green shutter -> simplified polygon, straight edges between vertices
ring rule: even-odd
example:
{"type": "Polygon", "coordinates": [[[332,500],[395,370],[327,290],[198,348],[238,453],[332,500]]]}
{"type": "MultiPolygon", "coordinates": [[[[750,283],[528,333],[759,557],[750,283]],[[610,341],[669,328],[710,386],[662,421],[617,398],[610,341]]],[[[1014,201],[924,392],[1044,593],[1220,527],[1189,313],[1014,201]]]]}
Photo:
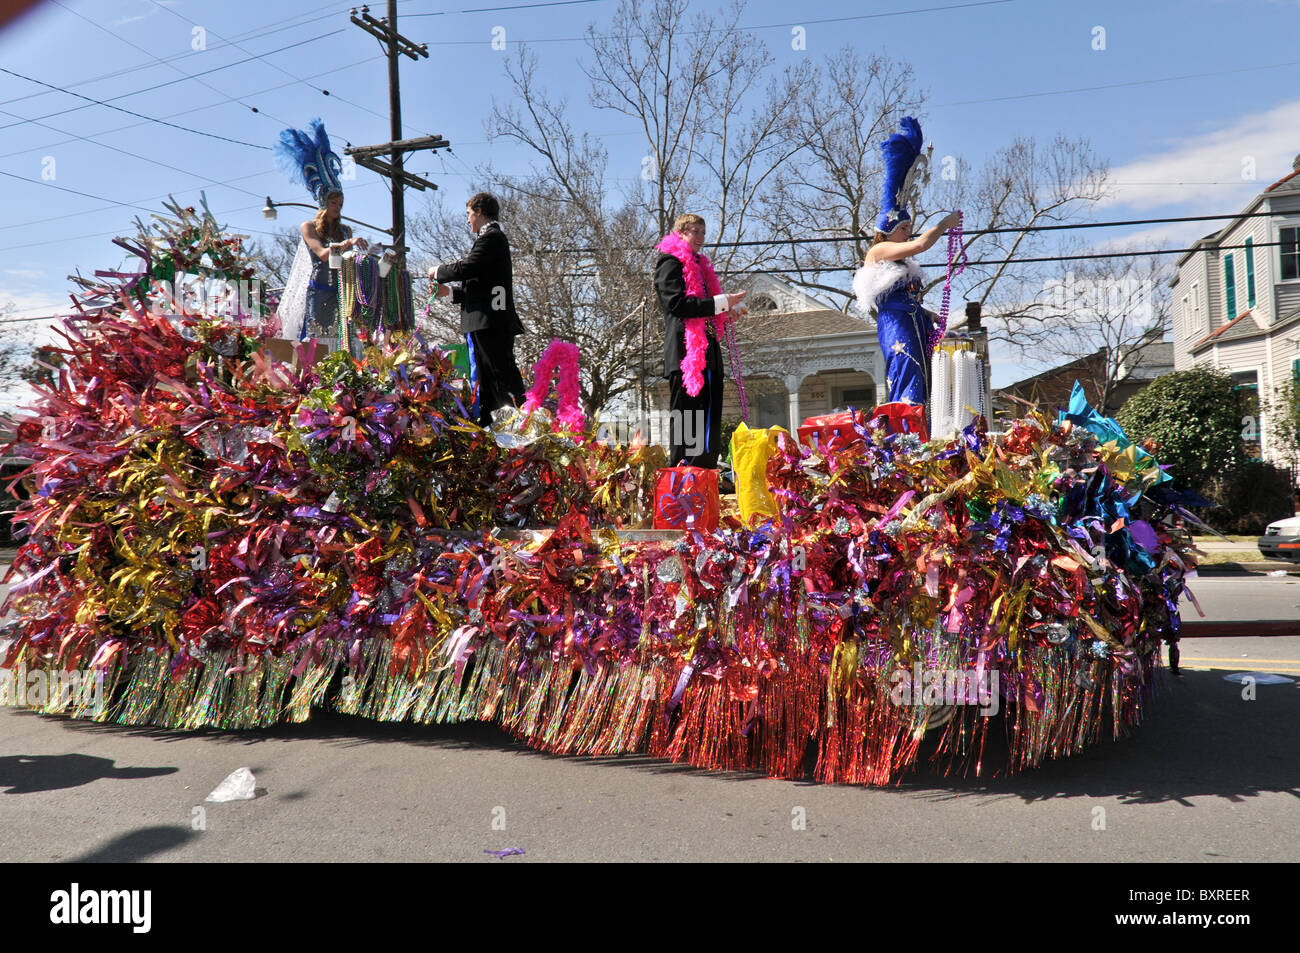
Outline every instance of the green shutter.
{"type": "Polygon", "coordinates": [[[1235,289],[1235,274],[1232,254],[1227,254],[1224,259],[1224,272],[1226,313],[1226,321],[1230,322],[1237,317],[1235,289]]]}
{"type": "Polygon", "coordinates": [[[1256,304],[1256,290],[1254,264],[1253,241],[1252,237],[1246,237],[1245,242],[1247,291],[1248,308],[1254,308],[1256,304]]]}

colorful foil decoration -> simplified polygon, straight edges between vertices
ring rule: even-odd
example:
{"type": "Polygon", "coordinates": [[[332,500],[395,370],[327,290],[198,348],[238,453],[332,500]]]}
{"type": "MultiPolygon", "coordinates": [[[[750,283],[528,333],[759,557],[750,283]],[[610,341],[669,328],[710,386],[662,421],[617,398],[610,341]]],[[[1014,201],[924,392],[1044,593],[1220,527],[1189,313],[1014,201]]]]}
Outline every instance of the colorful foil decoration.
{"type": "MultiPolygon", "coordinates": [[[[493,434],[467,420],[467,391],[446,357],[410,342],[317,360],[309,343],[295,368],[274,361],[244,329],[213,317],[151,314],[134,294],[138,274],[84,281],[76,312],[65,320],[58,379],[17,422],[9,453],[32,461],[10,489],[28,488],[14,522],[23,542],[6,578],[14,618],[0,644],[0,702],[120,724],[244,729],[306,719],[318,707],[389,721],[496,723],[534,747],[568,755],[642,752],[699,766],[859,784],[890,784],[928,755],[949,771],[1025,770],[1138,724],[1161,667],[1161,644],[1178,640],[1178,604],[1197,556],[1160,467],[1131,465],[1120,447],[1072,420],[1023,419],[994,434],[977,422],[950,440],[930,442],[858,419],[849,445],[815,451],[780,433],[766,471],[780,514],[748,529],[724,514],[716,531],[645,532],[661,448],[605,446],[580,429],[554,430],[545,409],[520,414],[493,434]],[[990,764],[984,746],[991,731],[1006,734],[1008,763],[990,764]]],[[[1072,417],[1095,422],[1091,408],[1072,407],[1072,417]]]]}

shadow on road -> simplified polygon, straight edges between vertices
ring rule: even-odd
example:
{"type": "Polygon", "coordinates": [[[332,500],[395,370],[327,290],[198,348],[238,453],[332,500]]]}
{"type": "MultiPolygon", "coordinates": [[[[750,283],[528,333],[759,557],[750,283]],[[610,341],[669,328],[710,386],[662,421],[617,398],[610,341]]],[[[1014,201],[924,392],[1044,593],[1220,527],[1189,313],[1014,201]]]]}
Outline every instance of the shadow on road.
{"type": "MultiPolygon", "coordinates": [[[[1175,802],[1191,807],[1191,798],[1209,796],[1239,801],[1264,793],[1281,792],[1300,798],[1300,734],[1294,729],[1300,714],[1300,685],[1257,686],[1255,700],[1243,700],[1241,685],[1223,681],[1224,671],[1187,671],[1181,679],[1165,677],[1147,703],[1144,723],[1116,742],[1104,728],[1105,739],[1075,756],[1048,761],[1038,769],[1009,774],[1006,765],[1008,718],[1000,715],[990,727],[982,777],[945,774],[947,763],[925,761],[891,790],[927,799],[942,799],[973,795],[1014,798],[1028,802],[1071,797],[1114,797],[1133,803],[1175,802]]],[[[222,732],[210,729],[184,733],[149,727],[122,727],[67,720],[66,727],[79,731],[123,733],[169,741],[198,737],[215,744],[273,744],[278,741],[317,740],[344,747],[379,743],[441,748],[507,751],[520,756],[562,760],[594,769],[610,766],[667,775],[699,775],[717,779],[751,782],[764,776],[755,773],[710,771],[640,755],[594,758],[551,755],[525,746],[495,725],[479,723],[428,726],[405,723],[384,723],[319,710],[306,725],[280,725],[260,731],[222,732]]]]}
{"type": "Polygon", "coordinates": [[[65,863],[126,863],[142,861],[154,855],[166,852],[181,846],[196,836],[196,832],[187,828],[174,826],[155,826],[140,829],[116,837],[90,852],[77,857],[66,859],[65,863]]]}
{"type": "Polygon", "coordinates": [[[0,786],[8,786],[7,794],[25,794],[76,787],[102,779],[124,780],[150,778],[175,773],[178,769],[174,767],[117,767],[112,759],[79,754],[32,756],[21,755],[0,757],[0,786]]]}

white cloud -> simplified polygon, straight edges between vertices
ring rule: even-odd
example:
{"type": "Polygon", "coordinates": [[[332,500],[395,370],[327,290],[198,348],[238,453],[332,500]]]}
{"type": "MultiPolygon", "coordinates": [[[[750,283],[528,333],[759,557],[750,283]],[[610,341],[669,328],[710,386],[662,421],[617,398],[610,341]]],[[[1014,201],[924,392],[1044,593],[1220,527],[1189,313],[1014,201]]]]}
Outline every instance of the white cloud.
{"type": "Polygon", "coordinates": [[[1201,135],[1171,140],[1164,149],[1111,169],[1116,193],[1101,204],[1146,209],[1193,203],[1205,204],[1227,211],[1237,211],[1267,186],[1292,171],[1292,161],[1300,149],[1300,100],[1289,101],[1262,112],[1248,114],[1201,135]],[[1250,173],[1253,162],[1254,178],[1243,178],[1250,173]]]}

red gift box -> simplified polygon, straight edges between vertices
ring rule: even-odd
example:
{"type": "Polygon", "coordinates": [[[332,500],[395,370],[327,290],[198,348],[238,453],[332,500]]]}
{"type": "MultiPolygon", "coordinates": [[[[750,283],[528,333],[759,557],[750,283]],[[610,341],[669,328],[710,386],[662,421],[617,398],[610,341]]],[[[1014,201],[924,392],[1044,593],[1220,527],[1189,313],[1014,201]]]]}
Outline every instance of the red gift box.
{"type": "Polygon", "coordinates": [[[799,440],[826,453],[837,452],[863,438],[854,428],[854,416],[861,422],[863,415],[846,412],[808,417],[797,429],[799,440]]]}
{"type": "Polygon", "coordinates": [[[653,525],[655,529],[693,529],[713,532],[718,528],[720,509],[717,470],[686,466],[658,470],[654,491],[654,514],[653,525]]]}
{"type": "Polygon", "coordinates": [[[918,435],[922,442],[928,442],[929,436],[923,407],[905,402],[891,402],[877,406],[870,416],[870,420],[882,420],[888,433],[912,433],[918,435]]]}

